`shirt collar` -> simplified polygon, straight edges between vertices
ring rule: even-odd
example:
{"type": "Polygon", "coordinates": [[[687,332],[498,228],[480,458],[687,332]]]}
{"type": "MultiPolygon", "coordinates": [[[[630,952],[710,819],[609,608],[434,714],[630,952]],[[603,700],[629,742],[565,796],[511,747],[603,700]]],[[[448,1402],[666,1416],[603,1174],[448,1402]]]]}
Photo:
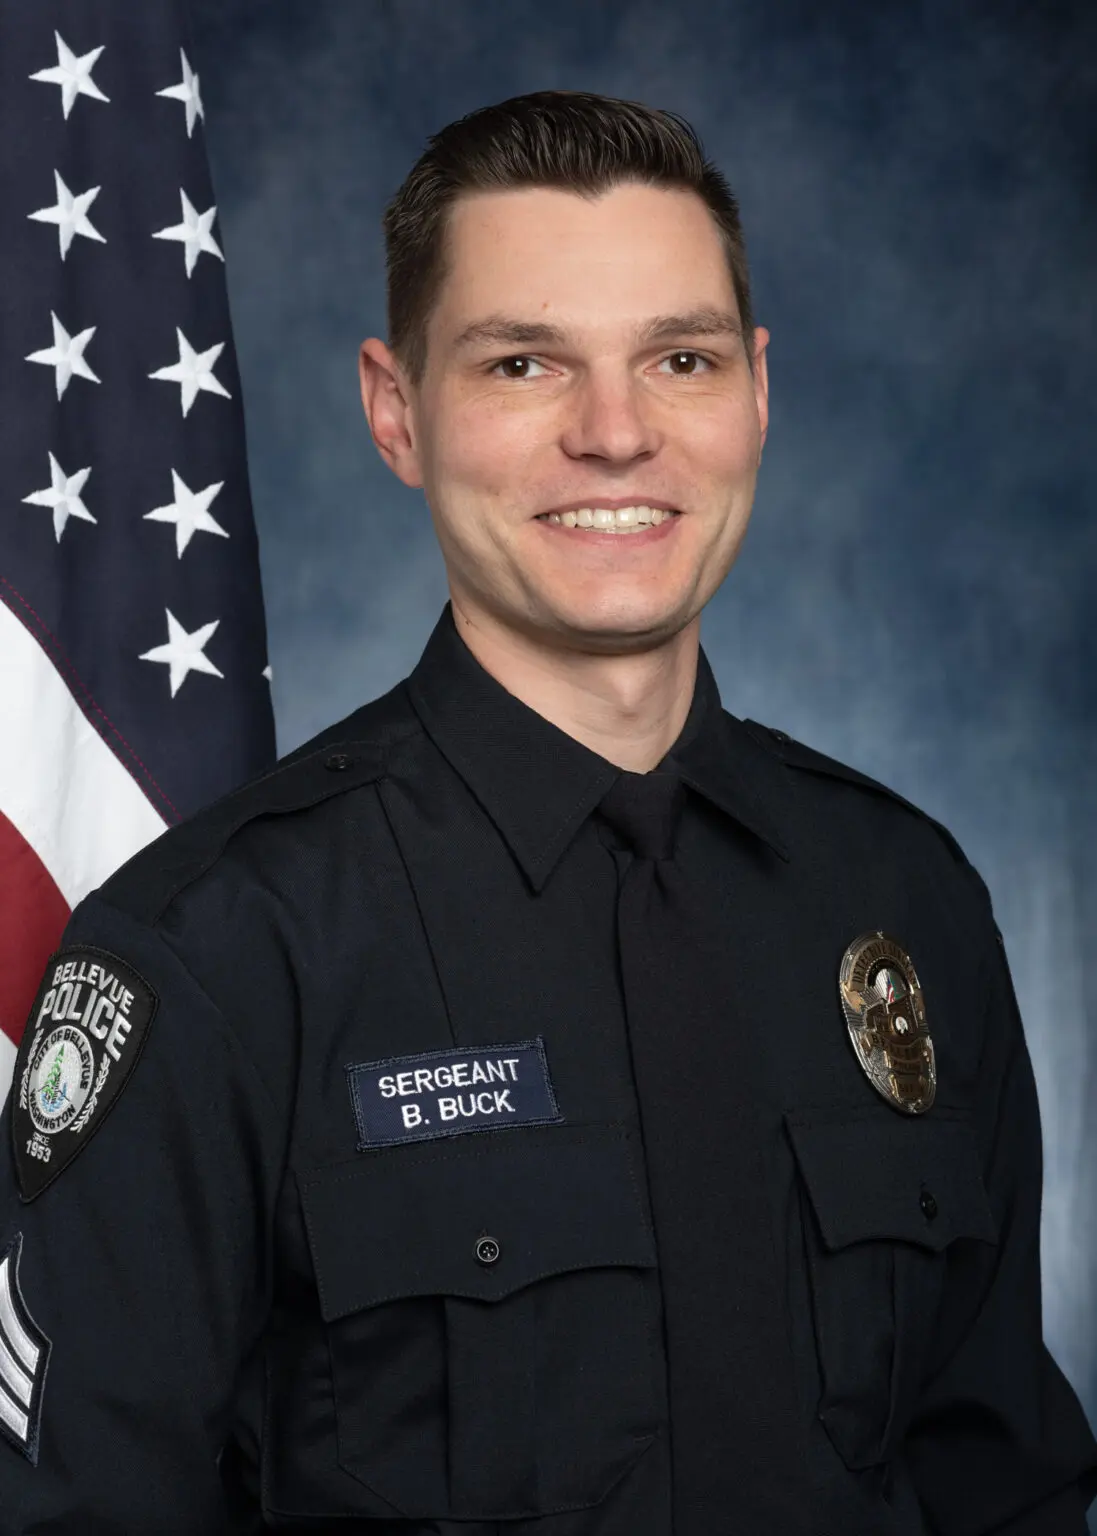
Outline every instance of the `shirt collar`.
{"type": "MultiPolygon", "coordinates": [[[[428,735],[490,817],[536,891],[540,891],[566,847],[622,770],[565,732],[514,695],[483,667],[458,633],[448,600],[406,684],[411,703],[428,735]]],[[[741,722],[722,709],[718,688],[703,648],[699,646],[696,682],[690,709],[679,737],[657,767],[674,768],[689,785],[788,861],[789,853],[777,829],[782,793],[780,764],[757,743],[741,722]]]]}

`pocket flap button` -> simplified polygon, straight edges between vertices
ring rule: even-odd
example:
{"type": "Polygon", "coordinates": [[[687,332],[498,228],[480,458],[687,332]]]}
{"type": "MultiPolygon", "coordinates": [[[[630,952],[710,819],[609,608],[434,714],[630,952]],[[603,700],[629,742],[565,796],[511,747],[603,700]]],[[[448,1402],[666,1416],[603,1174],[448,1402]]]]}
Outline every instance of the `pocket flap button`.
{"type": "Polygon", "coordinates": [[[927,1221],[932,1221],[938,1215],[938,1206],[935,1198],[931,1192],[927,1190],[923,1190],[920,1197],[920,1206],[923,1214],[927,1221]]]}
{"type": "Polygon", "coordinates": [[[491,1236],[483,1236],[477,1241],[475,1249],[475,1257],[480,1264],[487,1266],[494,1264],[499,1258],[501,1251],[499,1243],[491,1236]]]}

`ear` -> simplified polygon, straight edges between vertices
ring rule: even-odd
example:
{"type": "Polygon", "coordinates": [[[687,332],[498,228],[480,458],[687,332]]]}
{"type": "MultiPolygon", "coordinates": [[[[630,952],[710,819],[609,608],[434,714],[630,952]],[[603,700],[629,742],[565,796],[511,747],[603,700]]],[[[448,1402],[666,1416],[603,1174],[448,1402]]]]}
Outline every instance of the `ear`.
{"type": "Polygon", "coordinates": [[[378,338],[369,338],[361,343],[358,359],[361,397],[364,411],[373,440],[383,460],[404,483],[412,488],[421,488],[423,481],[416,444],[410,386],[399,364],[387,345],[378,338]]]}
{"type": "Polygon", "coordinates": [[[768,430],[768,372],[766,350],[771,335],[765,327],[756,327],[754,334],[754,384],[756,404],[760,425],[759,464],[761,460],[761,453],[765,443],[768,430]]]}

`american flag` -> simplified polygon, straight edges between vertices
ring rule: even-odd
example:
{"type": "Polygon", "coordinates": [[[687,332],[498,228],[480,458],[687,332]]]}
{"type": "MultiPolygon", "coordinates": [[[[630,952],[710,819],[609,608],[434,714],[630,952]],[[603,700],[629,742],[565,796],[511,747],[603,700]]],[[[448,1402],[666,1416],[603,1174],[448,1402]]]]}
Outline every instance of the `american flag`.
{"type": "Polygon", "coordinates": [[[247,480],[243,413],[195,59],[182,0],[0,0],[0,232],[0,1105],[7,1093],[15,1050],[42,971],[74,904],[158,833],[274,761],[274,734],[257,545],[247,480]]]}

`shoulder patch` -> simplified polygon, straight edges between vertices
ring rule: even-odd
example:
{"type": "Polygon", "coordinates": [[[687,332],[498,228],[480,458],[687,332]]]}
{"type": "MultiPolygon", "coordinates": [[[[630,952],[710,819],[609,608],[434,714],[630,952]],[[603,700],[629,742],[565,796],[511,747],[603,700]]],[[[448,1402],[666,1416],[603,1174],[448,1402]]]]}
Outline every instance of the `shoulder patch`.
{"type": "Polygon", "coordinates": [[[37,1464],[39,1427],[42,1396],[51,1345],[50,1341],[35,1322],[25,1303],[20,1286],[18,1270],[23,1236],[18,1232],[0,1255],[0,1433],[33,1464],[37,1464]]]}
{"type": "Polygon", "coordinates": [[[784,731],[745,719],[743,725],[759,743],[792,768],[842,780],[882,795],[898,803],[934,828],[960,863],[977,875],[959,843],[949,830],[917,805],[886,785],[793,739],[784,731]]]}
{"type": "Polygon", "coordinates": [[[97,1131],[131,1075],[141,1052],[158,1005],[158,995],[137,971],[117,956],[87,945],[60,950],[51,959],[31,1011],[17,1055],[11,1091],[13,1152],[22,1201],[32,1201],[59,1175],[97,1131]]]}

